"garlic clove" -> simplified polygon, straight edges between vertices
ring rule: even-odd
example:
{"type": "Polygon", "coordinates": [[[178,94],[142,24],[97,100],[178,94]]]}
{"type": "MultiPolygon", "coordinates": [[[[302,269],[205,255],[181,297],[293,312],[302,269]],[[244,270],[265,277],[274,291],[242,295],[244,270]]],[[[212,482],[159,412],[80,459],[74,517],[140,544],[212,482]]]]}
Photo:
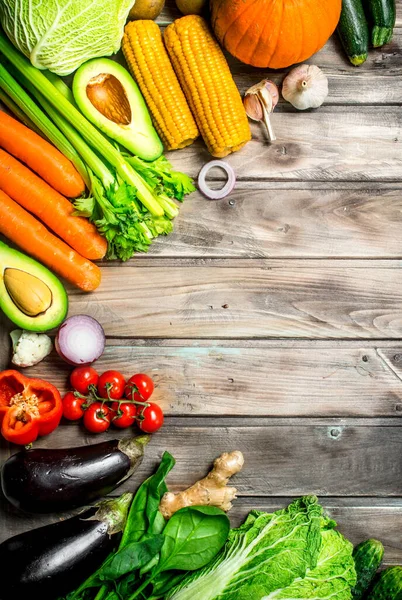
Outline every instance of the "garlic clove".
{"type": "Polygon", "coordinates": [[[243,102],[244,107],[249,118],[253,120],[260,121],[263,119],[263,111],[262,107],[261,102],[258,97],[254,94],[245,95],[243,102]]]}
{"type": "Polygon", "coordinates": [[[296,109],[303,110],[310,108],[317,108],[322,105],[328,94],[328,79],[321,69],[315,65],[309,65],[303,64],[291,70],[284,80],[282,87],[282,94],[285,100],[289,101],[296,109]]]}
{"type": "Polygon", "coordinates": [[[271,80],[264,80],[250,87],[245,93],[243,101],[246,112],[250,119],[264,122],[267,129],[269,141],[274,141],[276,137],[273,130],[269,115],[274,110],[279,98],[279,91],[276,85],[271,80]]]}

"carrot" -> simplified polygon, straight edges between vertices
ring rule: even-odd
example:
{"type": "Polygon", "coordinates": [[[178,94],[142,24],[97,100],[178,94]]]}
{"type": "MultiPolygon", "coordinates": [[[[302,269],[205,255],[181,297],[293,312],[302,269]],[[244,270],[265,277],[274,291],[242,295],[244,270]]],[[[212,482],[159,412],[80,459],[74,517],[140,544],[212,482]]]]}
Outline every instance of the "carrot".
{"type": "Polygon", "coordinates": [[[99,286],[101,279],[101,273],[99,267],[83,257],[72,249],[64,242],[55,236],[41,223],[4,193],[0,190],[0,232],[26,252],[79,288],[85,291],[93,291],[99,286]]]}
{"type": "Polygon", "coordinates": [[[86,258],[93,260],[104,258],[107,248],[107,242],[98,232],[95,226],[83,217],[73,216],[74,208],[70,201],[56,191],[29,169],[10,155],[0,149],[0,189],[27,210],[36,216],[69,245],[86,258]]]}
{"type": "Polygon", "coordinates": [[[15,157],[23,162],[34,171],[59,193],[70,198],[75,198],[85,193],[85,186],[84,181],[71,162],[56,148],[36,133],[4,112],[0,111],[0,146],[15,157]]]}

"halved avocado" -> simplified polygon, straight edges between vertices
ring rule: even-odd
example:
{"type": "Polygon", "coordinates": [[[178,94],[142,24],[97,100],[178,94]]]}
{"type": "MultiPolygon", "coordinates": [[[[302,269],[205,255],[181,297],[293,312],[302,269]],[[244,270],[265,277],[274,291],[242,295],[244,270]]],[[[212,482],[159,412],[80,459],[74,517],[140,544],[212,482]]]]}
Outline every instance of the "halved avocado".
{"type": "Polygon", "coordinates": [[[66,316],[68,308],[68,298],[64,287],[57,277],[46,268],[36,261],[20,252],[9,247],[0,240],[0,307],[10,320],[22,329],[38,332],[43,332],[59,326],[66,316]]]}
{"type": "Polygon", "coordinates": [[[74,77],[72,87],[75,100],[82,113],[105,134],[142,159],[149,161],[157,159],[163,153],[163,146],[153,125],[145,102],[137,85],[127,70],[117,63],[108,59],[93,59],[83,64],[77,71],[74,77]]]}

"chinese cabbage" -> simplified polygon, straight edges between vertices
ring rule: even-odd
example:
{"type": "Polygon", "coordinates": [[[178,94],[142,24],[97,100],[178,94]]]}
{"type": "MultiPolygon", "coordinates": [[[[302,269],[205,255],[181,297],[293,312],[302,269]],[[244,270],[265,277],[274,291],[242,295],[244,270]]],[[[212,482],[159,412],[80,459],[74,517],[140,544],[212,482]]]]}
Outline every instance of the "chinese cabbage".
{"type": "Polygon", "coordinates": [[[39,69],[47,69],[59,75],[68,75],[78,68],[83,62],[95,57],[109,56],[119,50],[127,17],[134,0],[51,0],[0,0],[0,17],[3,28],[12,43],[39,69]]]}
{"type": "Polygon", "coordinates": [[[351,544],[339,532],[334,531],[335,523],[324,516],[315,496],[306,496],[296,500],[286,508],[271,514],[252,511],[242,526],[232,530],[225,546],[215,560],[204,568],[189,575],[166,596],[170,600],[297,600],[301,599],[320,600],[351,600],[351,589],[356,580],[351,544]]]}

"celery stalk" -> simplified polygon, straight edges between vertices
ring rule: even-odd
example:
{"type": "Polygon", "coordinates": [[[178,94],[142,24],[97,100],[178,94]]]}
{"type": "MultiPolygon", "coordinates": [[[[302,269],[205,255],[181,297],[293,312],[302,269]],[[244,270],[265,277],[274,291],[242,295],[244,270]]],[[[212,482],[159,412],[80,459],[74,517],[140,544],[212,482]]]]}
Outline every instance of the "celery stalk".
{"type": "Polygon", "coordinates": [[[57,127],[67,138],[81,156],[85,163],[96,175],[102,182],[107,189],[115,183],[115,179],[113,175],[104,163],[84,140],[70,123],[64,119],[62,115],[47,101],[45,97],[34,88],[31,90],[27,81],[27,88],[42,106],[53,122],[57,127]]]}
{"type": "Polygon", "coordinates": [[[145,182],[124,159],[116,148],[110,143],[103,136],[64,96],[47,78],[42,72],[32,66],[30,62],[11,45],[4,35],[0,35],[0,50],[6,57],[58,111],[62,113],[65,119],[78,130],[84,139],[95,149],[103,155],[107,162],[111,164],[123,181],[136,188],[138,197],[147,209],[155,216],[164,216],[164,211],[145,182]]]}
{"type": "Polygon", "coordinates": [[[87,170],[80,156],[68,140],[57,128],[52,122],[30,97],[14,78],[8,72],[0,62],[0,87],[3,91],[25,114],[44,135],[73,163],[77,170],[83,178],[87,186],[89,185],[89,179],[87,170]]]}
{"type": "Polygon", "coordinates": [[[27,116],[13,100],[0,88],[0,102],[6,106],[13,115],[29,128],[36,132],[39,135],[43,137],[43,133],[36,126],[27,116]]]}

